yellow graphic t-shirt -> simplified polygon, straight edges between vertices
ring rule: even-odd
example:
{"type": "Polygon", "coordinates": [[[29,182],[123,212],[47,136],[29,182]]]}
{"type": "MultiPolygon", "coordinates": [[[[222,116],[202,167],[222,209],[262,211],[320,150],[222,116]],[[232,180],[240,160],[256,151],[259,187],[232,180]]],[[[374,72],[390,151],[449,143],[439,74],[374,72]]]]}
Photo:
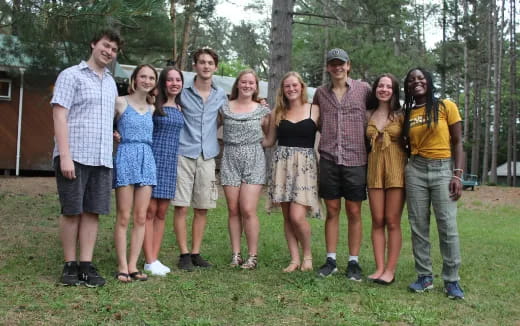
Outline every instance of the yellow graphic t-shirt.
{"type": "Polygon", "coordinates": [[[442,100],[445,106],[439,105],[439,112],[438,123],[431,122],[430,128],[428,128],[425,117],[425,106],[420,107],[412,110],[410,114],[410,130],[409,135],[412,155],[418,155],[422,157],[433,159],[443,159],[451,157],[450,135],[448,127],[462,120],[456,104],[449,100],[442,100]]]}

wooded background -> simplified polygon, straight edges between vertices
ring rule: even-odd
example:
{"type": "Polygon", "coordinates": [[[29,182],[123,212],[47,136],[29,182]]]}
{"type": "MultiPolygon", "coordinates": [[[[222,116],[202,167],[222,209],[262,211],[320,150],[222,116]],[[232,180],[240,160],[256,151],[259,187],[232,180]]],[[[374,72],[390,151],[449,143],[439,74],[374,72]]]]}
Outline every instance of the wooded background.
{"type": "Polygon", "coordinates": [[[227,18],[217,16],[215,8],[219,0],[114,0],[110,1],[0,0],[0,34],[15,35],[20,42],[4,42],[0,48],[0,62],[8,55],[30,56],[32,73],[54,73],[85,58],[89,51],[89,42],[94,32],[102,26],[111,26],[120,30],[126,42],[118,58],[119,63],[129,64],[150,63],[158,67],[174,63],[184,70],[191,70],[190,53],[200,47],[212,47],[221,57],[217,74],[233,76],[246,67],[254,68],[263,79],[268,79],[270,104],[282,75],[289,70],[299,71],[309,85],[316,87],[326,82],[325,52],[332,47],[342,47],[349,53],[352,63],[351,76],[371,83],[382,72],[394,73],[401,82],[409,68],[420,66],[435,72],[437,93],[442,98],[452,98],[458,105],[463,117],[464,145],[466,156],[465,171],[480,176],[482,183],[497,184],[497,166],[507,161],[507,185],[515,185],[516,165],[518,154],[518,88],[516,15],[517,11],[515,0],[452,0],[436,1],[422,0],[259,0],[245,8],[254,12],[259,20],[232,24],[227,18]],[[432,47],[427,47],[429,25],[434,25],[443,39],[432,47]]]}

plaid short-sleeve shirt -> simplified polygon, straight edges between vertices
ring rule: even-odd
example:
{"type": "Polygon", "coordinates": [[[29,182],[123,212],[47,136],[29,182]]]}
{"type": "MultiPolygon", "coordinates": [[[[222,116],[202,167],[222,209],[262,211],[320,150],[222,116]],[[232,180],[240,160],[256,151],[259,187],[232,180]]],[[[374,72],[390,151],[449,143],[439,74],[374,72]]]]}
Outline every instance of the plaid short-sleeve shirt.
{"type": "MultiPolygon", "coordinates": [[[[52,105],[57,104],[69,110],[67,119],[69,139],[69,144],[72,160],[81,164],[92,166],[103,166],[112,168],[113,136],[112,137],[115,101],[118,94],[116,84],[107,68],[101,79],[83,60],[80,64],[67,68],[60,73],[55,84],[53,96],[51,100],[52,105]]],[[[60,155],[56,141],[53,153],[53,158],[60,155]]]]}
{"type": "Polygon", "coordinates": [[[333,91],[331,85],[326,85],[322,86],[317,89],[312,102],[320,106],[320,129],[321,135],[319,147],[319,152],[322,157],[337,164],[349,167],[354,166],[361,166],[367,164],[367,156],[365,144],[366,112],[366,103],[371,91],[370,86],[365,82],[354,80],[347,78],[347,91],[339,102],[333,91]]]}

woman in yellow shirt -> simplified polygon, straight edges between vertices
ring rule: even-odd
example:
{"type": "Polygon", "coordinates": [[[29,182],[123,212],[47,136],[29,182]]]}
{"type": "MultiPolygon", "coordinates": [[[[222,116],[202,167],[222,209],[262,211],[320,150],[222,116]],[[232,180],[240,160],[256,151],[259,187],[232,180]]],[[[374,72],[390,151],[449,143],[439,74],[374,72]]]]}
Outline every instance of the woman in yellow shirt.
{"type": "Polygon", "coordinates": [[[430,253],[429,227],[430,223],[430,206],[433,207],[439,235],[440,249],[443,261],[442,276],[446,293],[450,299],[464,299],[464,293],[459,284],[459,276],[458,271],[461,263],[459,241],[456,219],[457,211],[457,201],[462,193],[462,135],[461,118],[456,105],[448,100],[439,100],[434,95],[434,84],[430,73],[418,67],[409,71],[404,81],[405,101],[405,117],[403,134],[411,155],[405,170],[405,179],[408,215],[411,228],[413,251],[418,279],[408,287],[412,292],[423,292],[433,289],[433,274],[430,253]]]}

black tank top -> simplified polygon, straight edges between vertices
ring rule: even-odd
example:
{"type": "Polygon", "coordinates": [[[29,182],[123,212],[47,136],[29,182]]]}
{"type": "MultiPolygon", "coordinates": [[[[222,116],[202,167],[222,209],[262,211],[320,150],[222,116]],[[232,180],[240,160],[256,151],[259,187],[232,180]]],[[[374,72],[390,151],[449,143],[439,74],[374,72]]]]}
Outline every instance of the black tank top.
{"type": "Polygon", "coordinates": [[[281,120],[277,128],[277,132],[278,144],[280,146],[292,147],[313,148],[314,146],[317,127],[315,123],[310,116],[312,111],[312,104],[311,107],[309,118],[302,120],[298,122],[294,123],[288,120],[281,120]]]}

